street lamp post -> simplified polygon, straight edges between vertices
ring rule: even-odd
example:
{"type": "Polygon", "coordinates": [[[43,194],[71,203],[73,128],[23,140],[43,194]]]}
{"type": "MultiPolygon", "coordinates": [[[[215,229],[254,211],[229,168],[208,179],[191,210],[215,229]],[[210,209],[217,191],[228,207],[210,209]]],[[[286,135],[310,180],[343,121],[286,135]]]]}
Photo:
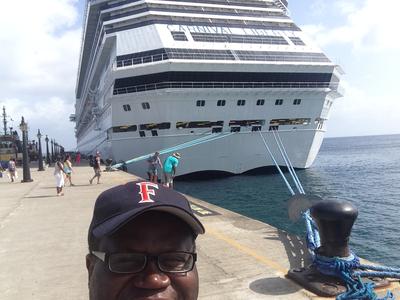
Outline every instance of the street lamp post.
{"type": "Polygon", "coordinates": [[[47,135],[46,135],[45,139],[46,145],[46,162],[49,167],[50,165],[50,159],[49,148],[49,144],[48,146],[49,139],[47,135]]]}
{"type": "Polygon", "coordinates": [[[52,162],[56,161],[54,159],[54,142],[52,138],[51,141],[51,158],[52,162]]]}
{"type": "Polygon", "coordinates": [[[41,143],[41,138],[42,136],[40,132],[40,129],[38,129],[38,135],[37,133],[38,143],[38,171],[44,171],[43,160],[42,150],[41,143]]]}
{"type": "Polygon", "coordinates": [[[27,141],[27,136],[28,126],[26,122],[25,123],[24,118],[23,116],[21,121],[20,128],[21,132],[22,130],[23,146],[23,178],[20,182],[30,182],[34,181],[31,178],[29,164],[28,160],[29,160],[28,156],[27,141]]]}

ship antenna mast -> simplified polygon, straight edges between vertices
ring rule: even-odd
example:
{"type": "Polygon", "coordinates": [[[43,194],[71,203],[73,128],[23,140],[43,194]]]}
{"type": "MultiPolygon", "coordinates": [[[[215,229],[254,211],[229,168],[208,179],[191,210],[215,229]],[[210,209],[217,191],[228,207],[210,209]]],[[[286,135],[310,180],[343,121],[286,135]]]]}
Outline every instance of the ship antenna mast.
{"type": "Polygon", "coordinates": [[[2,113],[3,117],[3,121],[4,131],[4,135],[7,135],[7,124],[6,113],[5,106],[3,106],[3,115],[2,113]]]}

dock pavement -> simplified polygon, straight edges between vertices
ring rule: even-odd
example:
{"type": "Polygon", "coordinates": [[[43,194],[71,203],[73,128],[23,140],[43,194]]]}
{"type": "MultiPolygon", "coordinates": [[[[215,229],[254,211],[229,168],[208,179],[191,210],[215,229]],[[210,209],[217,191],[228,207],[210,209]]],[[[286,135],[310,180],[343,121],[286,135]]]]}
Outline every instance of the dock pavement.
{"type": "MultiPolygon", "coordinates": [[[[6,176],[0,179],[0,300],[36,299],[41,300],[71,300],[88,299],[87,276],[85,265],[85,256],[87,252],[87,231],[96,197],[103,191],[113,186],[134,180],[139,177],[120,171],[102,173],[101,184],[88,184],[93,174],[92,168],[85,166],[75,166],[73,177],[74,187],[65,186],[65,196],[57,197],[52,167],[39,173],[35,168],[31,168],[32,183],[10,183],[6,176]]],[[[284,276],[289,269],[307,265],[309,261],[303,240],[266,224],[188,196],[194,210],[206,228],[206,234],[198,237],[197,244],[199,256],[197,264],[200,278],[200,299],[215,300],[280,299],[330,299],[315,296],[284,276]]],[[[399,295],[398,283],[391,283],[391,290],[399,295]]],[[[385,291],[379,291],[381,296],[385,291]]]]}

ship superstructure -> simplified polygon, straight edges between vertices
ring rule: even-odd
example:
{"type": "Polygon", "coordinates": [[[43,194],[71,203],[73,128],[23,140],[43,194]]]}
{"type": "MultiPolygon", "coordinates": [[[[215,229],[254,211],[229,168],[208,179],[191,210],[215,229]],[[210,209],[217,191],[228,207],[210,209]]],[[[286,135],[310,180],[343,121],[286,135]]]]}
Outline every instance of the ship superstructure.
{"type": "MultiPolygon", "coordinates": [[[[208,133],[237,132],[229,137],[182,150],[182,159],[178,175],[204,171],[223,171],[237,174],[272,164],[272,160],[268,158],[258,131],[262,132],[270,144],[279,164],[284,165],[272,135],[276,129],[295,168],[307,168],[313,163],[321,145],[330,108],[335,98],[342,96],[339,87],[340,68],[328,59],[322,51],[310,41],[289,16],[286,0],[202,0],[198,1],[130,0],[93,0],[87,2],[76,91],[76,113],[70,119],[76,122],[77,147],[79,151],[89,153],[99,150],[104,158],[122,161],[195,139],[208,133]]],[[[145,175],[146,162],[130,165],[130,170],[145,175]]]]}

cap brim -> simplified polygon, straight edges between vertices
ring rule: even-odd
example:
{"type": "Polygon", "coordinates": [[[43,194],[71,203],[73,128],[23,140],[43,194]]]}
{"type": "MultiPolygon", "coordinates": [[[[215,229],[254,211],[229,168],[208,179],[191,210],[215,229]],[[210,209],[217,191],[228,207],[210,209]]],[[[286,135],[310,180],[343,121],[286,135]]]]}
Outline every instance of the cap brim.
{"type": "Polygon", "coordinates": [[[182,209],[178,207],[169,205],[162,204],[158,205],[150,206],[145,209],[142,208],[138,209],[134,209],[119,215],[117,215],[94,227],[92,230],[93,235],[97,238],[114,233],[117,230],[136,217],[148,211],[162,211],[176,216],[181,219],[190,226],[194,233],[199,234],[204,234],[205,230],[203,226],[199,220],[193,215],[182,209]]]}

